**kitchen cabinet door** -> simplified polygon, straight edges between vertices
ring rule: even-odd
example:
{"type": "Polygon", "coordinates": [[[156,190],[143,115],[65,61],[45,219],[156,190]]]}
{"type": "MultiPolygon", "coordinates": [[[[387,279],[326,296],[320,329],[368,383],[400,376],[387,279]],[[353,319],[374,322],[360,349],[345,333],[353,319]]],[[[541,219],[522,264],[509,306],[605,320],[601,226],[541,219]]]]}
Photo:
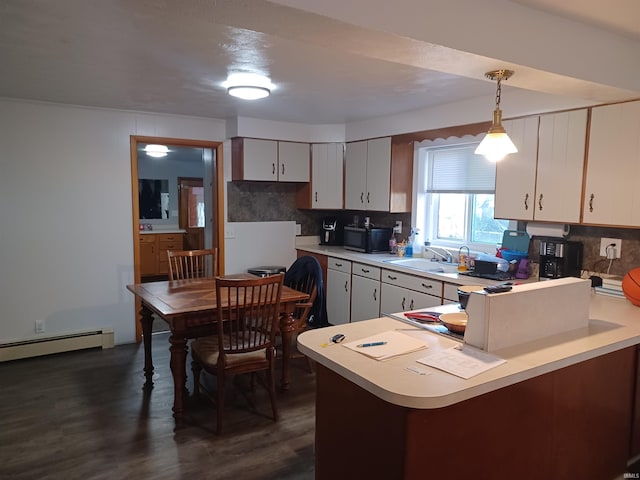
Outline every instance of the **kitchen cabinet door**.
{"type": "Polygon", "coordinates": [[[638,189],[638,180],[640,176],[640,101],[592,108],[587,160],[582,223],[588,224],[627,226],[640,227],[640,189],[638,189]]]}
{"type": "Polygon", "coordinates": [[[379,269],[378,271],[378,279],[367,278],[359,275],[352,275],[352,293],[351,316],[351,322],[376,318],[380,317],[380,292],[379,269]]]}
{"type": "Polygon", "coordinates": [[[310,182],[310,147],[308,143],[288,142],[279,141],[278,144],[278,181],[283,182],[310,182]]]}
{"type": "Polygon", "coordinates": [[[587,108],[568,112],[540,116],[534,219],[540,221],[575,223],[579,224],[582,194],[584,159],[586,138],[587,108]]]}
{"type": "Polygon", "coordinates": [[[246,138],[234,138],[232,141],[232,159],[233,163],[232,174],[233,180],[273,181],[277,181],[278,177],[278,141],[246,138]]]}
{"type": "Polygon", "coordinates": [[[366,141],[347,143],[346,147],[345,168],[345,209],[350,210],[366,210],[366,201],[365,197],[367,190],[367,180],[366,176],[367,166],[367,153],[368,149],[366,141]]]}
{"type": "Polygon", "coordinates": [[[344,148],[343,144],[339,143],[312,144],[311,208],[316,209],[343,209],[344,148]]]}
{"type": "Polygon", "coordinates": [[[503,121],[503,126],[518,149],[518,153],[510,154],[496,164],[495,198],[494,218],[517,220],[533,220],[538,138],[538,128],[539,116],[520,119],[503,121]]]}
{"type": "Polygon", "coordinates": [[[350,322],[351,278],[351,274],[329,268],[327,272],[326,298],[328,322],[333,325],[344,324],[350,322]]]}
{"type": "Polygon", "coordinates": [[[366,194],[366,210],[381,211],[389,211],[391,162],[391,137],[372,139],[367,142],[366,194]]]}
{"type": "Polygon", "coordinates": [[[381,297],[380,310],[381,314],[388,313],[395,313],[430,307],[437,306],[442,304],[441,297],[427,294],[408,289],[394,285],[382,283],[381,288],[381,297]]]}
{"type": "Polygon", "coordinates": [[[140,235],[139,248],[140,246],[140,272],[141,276],[157,274],[157,248],[155,238],[153,235],[140,235]]]}

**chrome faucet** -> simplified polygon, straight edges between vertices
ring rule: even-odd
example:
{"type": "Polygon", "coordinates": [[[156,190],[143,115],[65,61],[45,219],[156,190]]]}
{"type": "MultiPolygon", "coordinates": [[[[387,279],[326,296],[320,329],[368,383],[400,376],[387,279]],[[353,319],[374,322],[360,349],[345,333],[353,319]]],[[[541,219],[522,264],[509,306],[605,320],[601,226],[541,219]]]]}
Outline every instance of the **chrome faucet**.
{"type": "MultiPolygon", "coordinates": [[[[445,253],[444,255],[426,245],[423,247],[428,251],[438,256],[443,259],[446,263],[451,263],[453,262],[453,258],[451,254],[447,251],[445,250],[444,249],[445,253]]],[[[432,261],[435,261],[435,255],[432,259],[432,261]]]]}
{"type": "Polygon", "coordinates": [[[466,257],[467,259],[470,255],[470,251],[468,246],[464,245],[460,247],[458,253],[458,259],[460,259],[460,257],[462,254],[462,250],[465,249],[466,249],[466,257]]]}

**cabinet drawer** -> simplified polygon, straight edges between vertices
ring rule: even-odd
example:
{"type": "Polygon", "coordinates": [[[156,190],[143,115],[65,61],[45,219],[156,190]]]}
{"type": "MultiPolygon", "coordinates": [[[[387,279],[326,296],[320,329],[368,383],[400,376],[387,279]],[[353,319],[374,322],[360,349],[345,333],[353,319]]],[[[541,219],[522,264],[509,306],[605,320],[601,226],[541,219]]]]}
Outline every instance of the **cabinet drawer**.
{"type": "Polygon", "coordinates": [[[350,261],[338,258],[332,257],[328,257],[328,268],[330,269],[339,271],[347,273],[351,273],[351,269],[352,265],[350,261]]]}
{"type": "Polygon", "coordinates": [[[140,236],[139,234],[139,239],[140,243],[155,243],[156,241],[156,239],[154,235],[152,234],[141,234],[140,236]]]}
{"type": "Polygon", "coordinates": [[[372,266],[371,265],[353,262],[352,267],[352,274],[368,278],[375,280],[380,280],[380,274],[381,268],[372,266]]]}
{"type": "Polygon", "coordinates": [[[183,235],[181,234],[158,234],[158,240],[161,242],[182,242],[183,235]]]}
{"type": "Polygon", "coordinates": [[[159,242],[159,249],[160,251],[165,250],[182,250],[183,248],[183,244],[181,240],[179,241],[163,241],[159,242]]]}
{"type": "Polygon", "coordinates": [[[443,282],[422,277],[413,276],[390,270],[383,270],[382,275],[382,282],[413,290],[418,292],[425,293],[438,297],[442,297],[443,282]]]}

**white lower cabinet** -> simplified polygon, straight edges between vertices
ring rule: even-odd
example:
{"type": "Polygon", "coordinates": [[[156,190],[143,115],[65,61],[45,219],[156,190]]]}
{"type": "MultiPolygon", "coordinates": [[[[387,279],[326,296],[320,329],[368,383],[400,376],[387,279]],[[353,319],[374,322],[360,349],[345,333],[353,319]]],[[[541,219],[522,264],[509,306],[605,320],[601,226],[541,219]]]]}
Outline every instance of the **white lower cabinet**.
{"type": "Polygon", "coordinates": [[[376,318],[380,317],[380,268],[360,263],[354,262],[352,266],[352,292],[351,315],[351,322],[376,318]]]}
{"type": "Polygon", "coordinates": [[[443,282],[384,269],[383,268],[381,278],[382,282],[381,289],[381,298],[380,309],[381,313],[393,313],[437,306],[442,304],[443,282]]]}
{"type": "Polygon", "coordinates": [[[347,260],[331,257],[329,257],[327,267],[326,298],[328,322],[334,325],[349,323],[350,319],[351,289],[351,262],[347,260]]]}

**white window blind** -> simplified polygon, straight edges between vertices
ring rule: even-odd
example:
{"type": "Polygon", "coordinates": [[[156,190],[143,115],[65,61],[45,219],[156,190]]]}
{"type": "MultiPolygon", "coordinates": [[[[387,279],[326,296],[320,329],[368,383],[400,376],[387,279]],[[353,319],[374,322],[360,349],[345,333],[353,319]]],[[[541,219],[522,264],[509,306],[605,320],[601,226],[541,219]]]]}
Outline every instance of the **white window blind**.
{"type": "Polygon", "coordinates": [[[474,154],[476,144],[442,148],[430,150],[428,157],[428,168],[426,192],[431,193],[494,193],[495,187],[495,163],[487,161],[484,157],[474,154]]]}

